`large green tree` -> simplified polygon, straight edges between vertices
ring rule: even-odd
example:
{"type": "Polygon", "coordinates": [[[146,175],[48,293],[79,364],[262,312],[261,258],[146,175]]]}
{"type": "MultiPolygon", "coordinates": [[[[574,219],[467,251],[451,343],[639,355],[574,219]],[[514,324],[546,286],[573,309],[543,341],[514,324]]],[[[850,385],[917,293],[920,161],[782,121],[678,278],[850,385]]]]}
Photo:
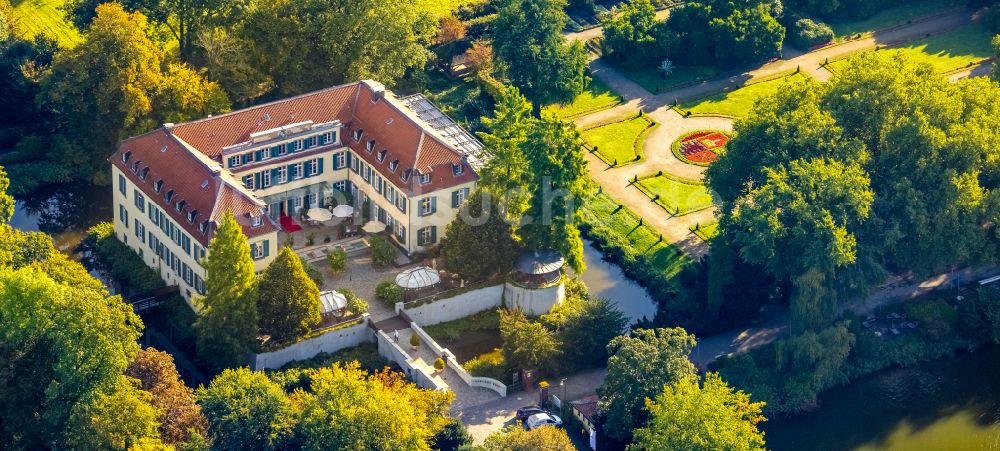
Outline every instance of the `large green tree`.
{"type": "Polygon", "coordinates": [[[605,365],[609,356],[608,345],[614,338],[622,334],[627,328],[629,320],[616,306],[606,299],[591,299],[582,281],[572,279],[566,282],[566,297],[562,303],[540,318],[545,325],[555,331],[563,347],[563,361],[571,368],[582,368],[605,365]]]}
{"type": "Polygon", "coordinates": [[[663,391],[653,399],[646,398],[646,408],[649,412],[649,421],[634,432],[634,443],[629,446],[629,450],[665,450],[670,449],[699,451],[720,450],[732,450],[761,451],[765,450],[764,435],[756,426],[765,419],[761,413],[765,403],[750,401],[750,396],[741,391],[735,391],[720,378],[717,373],[707,373],[703,382],[699,384],[697,376],[687,376],[672,385],[663,386],[663,391]]]}
{"type": "Polygon", "coordinates": [[[679,328],[666,329],[638,329],[633,331],[632,336],[620,336],[611,341],[608,346],[611,356],[608,360],[608,373],[598,393],[601,397],[601,407],[607,418],[604,429],[608,435],[621,439],[629,438],[635,428],[643,424],[648,415],[643,409],[643,401],[660,393],[665,385],[672,385],[688,377],[694,376],[696,369],[688,358],[696,342],[694,336],[679,328]]]}
{"type": "Polygon", "coordinates": [[[258,328],[256,277],[247,238],[231,213],[227,212],[222,219],[209,245],[208,254],[202,263],[206,271],[206,296],[199,300],[201,311],[195,326],[198,352],[212,367],[223,368],[240,365],[248,353],[254,351],[258,328]]]}
{"type": "Polygon", "coordinates": [[[409,70],[421,68],[430,55],[426,47],[436,35],[437,24],[428,13],[405,2],[389,0],[282,0],[260,3],[237,30],[248,44],[253,63],[264,70],[283,94],[291,95],[360,79],[372,79],[391,86],[409,70]]]}
{"type": "Polygon", "coordinates": [[[128,13],[118,3],[106,3],[96,7],[96,16],[85,31],[85,41],[74,48],[57,53],[51,67],[43,76],[38,102],[57,117],[61,134],[88,151],[90,158],[79,172],[103,174],[106,169],[106,158],[124,136],[140,133],[158,125],[160,120],[189,119],[230,109],[227,100],[216,84],[208,82],[188,68],[181,65],[163,65],[164,57],[161,44],[148,37],[149,26],[145,16],[139,12],[128,13]]]}
{"type": "Polygon", "coordinates": [[[553,427],[541,427],[527,432],[522,427],[513,426],[493,433],[488,436],[482,446],[482,451],[572,451],[577,449],[573,444],[564,430],[553,427]]]}
{"type": "Polygon", "coordinates": [[[780,3],[772,0],[752,0],[744,2],[736,2],[729,0],[701,0],[686,3],[682,8],[673,9],[664,26],[656,29],[657,39],[664,41],[661,46],[669,47],[672,57],[680,61],[696,64],[709,64],[722,65],[762,60],[779,54],[786,31],[777,21],[775,17],[780,10],[780,3]]]}
{"type": "Polygon", "coordinates": [[[630,67],[637,67],[655,65],[657,58],[662,58],[664,51],[664,39],[658,39],[653,30],[657,26],[656,11],[650,0],[630,0],[616,7],[612,14],[608,14],[603,21],[603,39],[602,44],[606,57],[619,61],[630,67]]]}
{"type": "Polygon", "coordinates": [[[321,321],[321,306],[319,296],[319,290],[314,282],[308,276],[299,257],[288,247],[284,247],[264,271],[259,281],[257,306],[260,333],[270,335],[273,340],[280,341],[303,336],[321,321]]]}
{"type": "Polygon", "coordinates": [[[777,277],[792,280],[796,290],[793,300],[793,317],[799,325],[810,328],[822,328],[829,324],[836,312],[836,291],[832,286],[836,269],[854,263],[856,259],[856,231],[869,214],[874,195],[869,186],[869,179],[859,165],[818,159],[792,161],[789,165],[767,170],[766,182],[740,199],[730,215],[725,216],[723,220],[733,244],[740,248],[742,258],[748,262],[761,265],[777,277]]]}
{"type": "Polygon", "coordinates": [[[528,161],[531,180],[532,194],[527,213],[519,233],[529,248],[538,249],[554,249],[565,257],[569,266],[579,273],[585,269],[582,243],[577,225],[580,219],[579,208],[590,187],[585,158],[578,131],[575,126],[550,115],[536,122],[522,146],[523,152],[528,161]]]}
{"type": "Polygon", "coordinates": [[[444,259],[444,267],[450,272],[456,273],[465,280],[480,281],[498,273],[505,273],[511,266],[518,253],[518,244],[513,235],[513,229],[504,216],[497,195],[479,188],[465,201],[455,219],[447,226],[446,233],[441,242],[441,255],[444,259]]]}
{"type": "Polygon", "coordinates": [[[499,328],[503,344],[501,350],[506,362],[514,368],[526,370],[552,370],[555,366],[555,359],[560,353],[560,345],[555,334],[539,322],[529,320],[520,309],[508,310],[501,309],[499,328]]]}
{"type": "Polygon", "coordinates": [[[208,420],[208,432],[213,441],[213,449],[228,450],[243,450],[252,449],[259,450],[282,449],[291,435],[295,420],[294,408],[291,401],[279,385],[273,382],[262,372],[254,372],[244,367],[234,370],[226,370],[212,380],[209,385],[198,389],[197,398],[204,414],[208,420]]]}
{"type": "Polygon", "coordinates": [[[404,379],[401,373],[383,372],[370,375],[359,369],[358,362],[342,366],[338,364],[312,372],[310,379],[311,392],[301,400],[301,421],[297,429],[305,450],[352,449],[378,449],[429,450],[428,442],[448,423],[445,415],[454,395],[449,392],[439,392],[420,389],[404,379]]]}
{"type": "MultiPolygon", "coordinates": [[[[142,438],[156,435],[156,420],[158,413],[145,396],[122,373],[139,349],[137,342],[143,323],[118,296],[106,298],[104,288],[88,283],[65,283],[55,280],[46,273],[58,268],[44,264],[50,259],[43,256],[41,260],[15,262],[4,259],[0,270],[0,329],[0,359],[5,363],[0,373],[0,394],[3,398],[0,426],[0,443],[6,449],[25,449],[77,447],[112,447],[122,449],[142,438]],[[115,418],[123,411],[134,411],[125,424],[115,418]]],[[[84,270],[74,277],[89,277],[84,270]]],[[[72,260],[61,264],[73,265],[72,260]]]]}
{"type": "Polygon", "coordinates": [[[583,91],[587,81],[585,73],[586,63],[586,53],[581,42],[566,43],[562,31],[568,18],[564,11],[566,0],[501,0],[497,3],[498,15],[493,25],[493,45],[496,55],[505,65],[506,73],[512,84],[519,88],[534,105],[536,113],[545,105],[556,103],[568,103],[583,91]]]}
{"type": "Polygon", "coordinates": [[[499,87],[496,97],[496,107],[492,117],[483,117],[482,122],[487,131],[478,133],[480,138],[492,156],[486,163],[481,173],[480,184],[489,188],[492,192],[502,196],[504,208],[508,218],[519,218],[526,208],[530,193],[529,189],[530,177],[528,163],[521,146],[526,142],[528,133],[534,124],[534,119],[531,115],[531,105],[515,86],[499,87]]]}

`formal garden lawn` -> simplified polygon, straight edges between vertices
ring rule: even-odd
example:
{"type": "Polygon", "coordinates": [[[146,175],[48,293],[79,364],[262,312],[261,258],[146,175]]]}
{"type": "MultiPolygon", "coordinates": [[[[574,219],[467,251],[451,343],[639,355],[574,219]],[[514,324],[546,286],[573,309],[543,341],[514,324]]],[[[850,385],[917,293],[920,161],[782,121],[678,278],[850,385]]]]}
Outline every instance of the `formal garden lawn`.
{"type": "Polygon", "coordinates": [[[640,178],[636,186],[658,204],[663,207],[670,213],[676,215],[682,215],[707,208],[712,205],[712,197],[706,186],[700,182],[666,174],[644,178],[640,178]]]}
{"type": "Polygon", "coordinates": [[[488,310],[461,319],[424,327],[424,330],[442,346],[449,349],[462,364],[481,355],[491,353],[495,348],[500,347],[502,343],[499,332],[499,313],[495,310],[488,310]]]}
{"type": "Polygon", "coordinates": [[[620,121],[596,127],[582,132],[582,137],[590,146],[597,147],[596,153],[605,161],[611,164],[617,163],[619,165],[635,162],[641,160],[643,143],[650,130],[658,124],[644,115],[626,118],[620,121]]]}
{"type": "Polygon", "coordinates": [[[804,83],[809,77],[801,72],[791,74],[773,79],[750,84],[731,91],[721,93],[708,97],[688,102],[682,103],[679,108],[683,112],[689,113],[693,115],[714,115],[738,118],[747,115],[758,99],[777,92],[789,83],[804,83]]]}
{"type": "Polygon", "coordinates": [[[682,86],[717,78],[727,70],[711,66],[678,66],[670,76],[664,78],[656,66],[638,69],[632,69],[616,66],[615,68],[624,75],[650,92],[655,94],[682,86]]]}
{"type": "Polygon", "coordinates": [[[660,240],[660,234],[647,225],[639,224],[640,217],[626,207],[620,207],[616,199],[602,193],[586,198],[581,210],[583,222],[582,228],[587,236],[598,244],[598,248],[604,248],[604,252],[619,255],[626,261],[636,261],[640,256],[665,279],[672,280],[692,259],[673,245],[660,240]],[[609,250],[608,247],[618,247],[618,250],[609,250]]]}
{"type": "MultiPolygon", "coordinates": [[[[952,31],[913,41],[902,46],[883,51],[900,52],[918,61],[932,65],[938,73],[943,73],[966,67],[971,63],[979,62],[992,56],[991,35],[984,25],[978,23],[974,23],[952,31]]],[[[849,58],[831,62],[828,66],[835,72],[847,63],[849,58]]]]}
{"type": "Polygon", "coordinates": [[[82,41],[82,35],[65,17],[61,7],[67,0],[16,0],[12,2],[20,33],[24,38],[31,39],[40,33],[56,40],[60,46],[69,47],[82,41]]]}
{"type": "Polygon", "coordinates": [[[889,7],[866,19],[841,21],[828,23],[838,38],[857,34],[870,32],[889,27],[906,23],[911,20],[930,15],[949,8],[955,7],[957,3],[952,0],[918,0],[910,2],[902,3],[897,6],[889,7]]]}
{"type": "Polygon", "coordinates": [[[718,235],[719,230],[718,229],[719,225],[718,221],[713,221],[706,224],[697,224],[689,229],[696,235],[703,240],[708,241],[718,235]]]}
{"type": "Polygon", "coordinates": [[[545,111],[554,113],[559,117],[564,119],[591,113],[616,106],[621,103],[621,96],[615,93],[605,84],[596,78],[592,78],[586,90],[575,98],[573,102],[565,105],[553,105],[546,107],[545,111]]]}

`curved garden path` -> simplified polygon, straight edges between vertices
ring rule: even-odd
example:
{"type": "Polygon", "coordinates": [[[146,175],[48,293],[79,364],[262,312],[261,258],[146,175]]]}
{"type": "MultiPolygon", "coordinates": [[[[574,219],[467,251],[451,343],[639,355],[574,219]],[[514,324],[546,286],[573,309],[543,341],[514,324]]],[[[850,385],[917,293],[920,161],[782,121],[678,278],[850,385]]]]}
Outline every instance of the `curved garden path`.
{"type": "MultiPolygon", "coordinates": [[[[642,217],[646,223],[663,235],[664,239],[677,245],[697,259],[707,251],[707,244],[690,232],[690,227],[698,223],[705,223],[714,219],[715,207],[682,216],[673,216],[629,183],[635,175],[642,176],[659,171],[691,179],[703,180],[705,167],[684,163],[672,155],[671,143],[686,132],[701,129],[732,130],[733,119],[719,117],[683,117],[671,108],[673,101],[699,98],[740,85],[751,79],[770,76],[798,68],[819,81],[827,81],[832,75],[821,65],[828,59],[832,60],[877,46],[898,43],[952,30],[971,23],[973,13],[963,8],[956,8],[915,20],[911,23],[875,32],[863,38],[826,47],[806,53],[790,50],[785,53],[788,58],[769,63],[750,71],[683,87],[655,95],[598,59],[591,60],[588,65],[593,76],[598,78],[626,100],[623,104],[573,119],[580,129],[585,129],[614,121],[641,111],[660,124],[645,140],[642,161],[630,165],[611,167],[591,153],[587,155],[592,178],[610,195],[642,217]]],[[[986,70],[978,67],[967,72],[952,74],[952,80],[976,74],[986,70]]],[[[600,28],[585,32],[597,36],[600,28]]],[[[587,37],[568,34],[568,38],[587,37]]]]}

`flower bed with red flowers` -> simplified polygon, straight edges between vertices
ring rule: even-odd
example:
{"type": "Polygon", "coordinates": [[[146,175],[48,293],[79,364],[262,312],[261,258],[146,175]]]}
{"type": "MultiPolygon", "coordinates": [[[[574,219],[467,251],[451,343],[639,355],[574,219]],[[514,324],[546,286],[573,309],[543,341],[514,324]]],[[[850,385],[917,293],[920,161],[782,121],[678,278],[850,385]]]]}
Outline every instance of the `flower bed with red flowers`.
{"type": "Polygon", "coordinates": [[[729,133],[721,131],[707,130],[709,131],[696,131],[683,136],[673,143],[672,148],[673,152],[677,158],[687,163],[705,166],[715,161],[720,153],[724,150],[731,137],[729,133]]]}

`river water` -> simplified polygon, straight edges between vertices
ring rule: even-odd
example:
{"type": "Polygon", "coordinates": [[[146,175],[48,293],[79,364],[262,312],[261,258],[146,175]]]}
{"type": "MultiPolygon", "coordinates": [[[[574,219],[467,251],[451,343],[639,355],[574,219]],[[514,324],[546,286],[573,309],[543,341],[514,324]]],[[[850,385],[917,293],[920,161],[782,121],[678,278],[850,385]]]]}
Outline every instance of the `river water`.
{"type": "Polygon", "coordinates": [[[586,266],[581,278],[589,289],[592,296],[607,299],[613,303],[633,322],[643,318],[652,319],[656,311],[656,305],[645,289],[626,277],[620,267],[602,259],[602,255],[589,240],[584,240],[584,259],[586,266]]]}
{"type": "Polygon", "coordinates": [[[923,451],[1000,450],[1000,346],[987,346],[976,351],[911,367],[884,370],[822,393],[819,410],[784,421],[767,423],[763,426],[768,446],[775,450],[918,450],[923,451]]]}

